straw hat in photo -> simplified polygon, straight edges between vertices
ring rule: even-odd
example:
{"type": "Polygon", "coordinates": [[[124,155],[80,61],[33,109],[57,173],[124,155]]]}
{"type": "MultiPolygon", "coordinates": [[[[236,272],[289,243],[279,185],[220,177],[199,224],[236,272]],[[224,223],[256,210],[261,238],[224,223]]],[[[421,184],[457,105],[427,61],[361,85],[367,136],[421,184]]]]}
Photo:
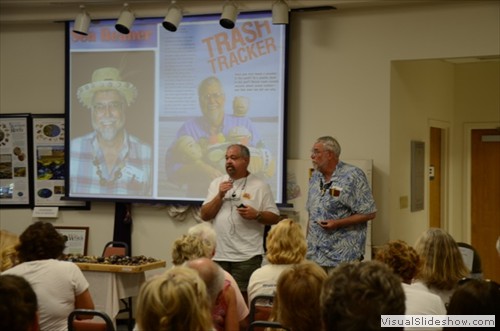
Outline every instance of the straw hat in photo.
{"type": "Polygon", "coordinates": [[[84,85],[78,88],[77,93],[78,100],[86,107],[90,109],[92,108],[92,104],[94,93],[98,91],[112,90],[116,90],[123,95],[128,106],[130,106],[135,100],[137,96],[137,89],[132,83],[123,81],[119,70],[112,67],[106,67],[95,70],[92,76],[92,82],[84,85]]]}

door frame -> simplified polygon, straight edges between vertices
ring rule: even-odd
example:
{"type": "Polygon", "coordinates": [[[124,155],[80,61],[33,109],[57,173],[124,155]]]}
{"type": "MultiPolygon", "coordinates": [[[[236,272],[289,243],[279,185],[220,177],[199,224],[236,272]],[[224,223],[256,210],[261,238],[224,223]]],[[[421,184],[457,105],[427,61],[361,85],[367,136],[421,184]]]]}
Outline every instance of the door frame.
{"type": "MultiPolygon", "coordinates": [[[[450,153],[449,151],[450,131],[451,123],[449,122],[439,120],[429,119],[428,124],[429,146],[430,144],[430,133],[431,127],[442,129],[441,142],[441,179],[441,228],[449,232],[450,223],[449,220],[449,213],[450,171],[450,162],[449,157],[450,153]]],[[[430,206],[427,209],[427,221],[430,217],[430,206]]],[[[430,166],[430,147],[428,153],[429,164],[427,170],[430,166]]],[[[429,191],[428,177],[427,175],[426,180],[428,192],[429,191]]],[[[429,197],[429,192],[427,198],[428,203],[430,204],[429,197]]]]}
{"type": "Polygon", "coordinates": [[[479,129],[495,129],[500,127],[500,122],[489,122],[469,123],[465,122],[464,125],[464,164],[464,171],[465,179],[464,177],[463,202],[463,215],[464,219],[462,232],[467,243],[471,243],[471,209],[471,157],[472,153],[471,146],[472,130],[479,129]]]}

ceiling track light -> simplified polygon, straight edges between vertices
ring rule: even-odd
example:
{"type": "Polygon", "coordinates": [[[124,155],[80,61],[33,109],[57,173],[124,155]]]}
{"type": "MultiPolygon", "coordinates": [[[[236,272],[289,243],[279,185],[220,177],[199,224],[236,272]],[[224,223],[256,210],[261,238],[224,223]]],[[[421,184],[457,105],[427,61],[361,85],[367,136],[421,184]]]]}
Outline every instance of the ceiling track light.
{"type": "Polygon", "coordinates": [[[73,28],[73,32],[82,35],[87,36],[90,25],[91,20],[90,15],[86,12],[85,7],[84,5],[80,5],[80,12],[76,17],[73,28]]]}
{"type": "Polygon", "coordinates": [[[176,5],[176,1],[174,0],[173,0],[170,5],[168,9],[167,13],[162,24],[165,29],[169,31],[174,32],[176,31],[183,17],[182,10],[176,5]]]}
{"type": "Polygon", "coordinates": [[[121,12],[119,17],[115,25],[115,29],[119,32],[123,34],[129,34],[131,28],[135,19],[135,15],[130,11],[127,3],[124,3],[124,7],[121,12]]]}
{"type": "Polygon", "coordinates": [[[238,13],[238,9],[236,5],[235,5],[233,1],[227,1],[224,5],[220,20],[220,22],[219,20],[221,26],[227,29],[233,29],[235,25],[236,20],[238,13]]]}
{"type": "Polygon", "coordinates": [[[278,25],[288,24],[289,22],[289,8],[287,4],[284,0],[277,0],[272,6],[272,23],[278,25]]]}

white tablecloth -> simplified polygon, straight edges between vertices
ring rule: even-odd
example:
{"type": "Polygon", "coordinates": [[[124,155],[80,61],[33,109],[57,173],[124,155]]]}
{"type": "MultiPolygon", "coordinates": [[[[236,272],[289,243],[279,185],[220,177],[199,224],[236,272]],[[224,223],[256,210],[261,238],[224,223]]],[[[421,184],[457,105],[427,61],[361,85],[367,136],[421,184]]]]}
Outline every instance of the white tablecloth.
{"type": "Polygon", "coordinates": [[[136,273],[123,273],[94,271],[83,271],[83,273],[89,283],[89,290],[93,300],[96,310],[104,311],[114,320],[120,309],[120,299],[124,299],[130,297],[134,297],[138,295],[140,287],[145,280],[145,276],[144,272],[136,273]]]}

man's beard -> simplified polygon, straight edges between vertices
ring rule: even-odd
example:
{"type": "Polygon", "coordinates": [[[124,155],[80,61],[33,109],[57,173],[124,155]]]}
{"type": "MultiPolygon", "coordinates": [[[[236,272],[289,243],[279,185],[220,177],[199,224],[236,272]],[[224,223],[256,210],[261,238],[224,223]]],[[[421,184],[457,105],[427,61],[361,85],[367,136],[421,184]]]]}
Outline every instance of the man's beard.
{"type": "Polygon", "coordinates": [[[102,139],[106,141],[110,141],[114,140],[117,136],[119,132],[121,132],[124,127],[124,122],[121,120],[119,120],[101,119],[97,125],[94,121],[93,123],[93,127],[100,137],[102,139]],[[107,123],[105,124],[107,125],[102,126],[98,124],[102,123],[103,122],[107,123]]]}

